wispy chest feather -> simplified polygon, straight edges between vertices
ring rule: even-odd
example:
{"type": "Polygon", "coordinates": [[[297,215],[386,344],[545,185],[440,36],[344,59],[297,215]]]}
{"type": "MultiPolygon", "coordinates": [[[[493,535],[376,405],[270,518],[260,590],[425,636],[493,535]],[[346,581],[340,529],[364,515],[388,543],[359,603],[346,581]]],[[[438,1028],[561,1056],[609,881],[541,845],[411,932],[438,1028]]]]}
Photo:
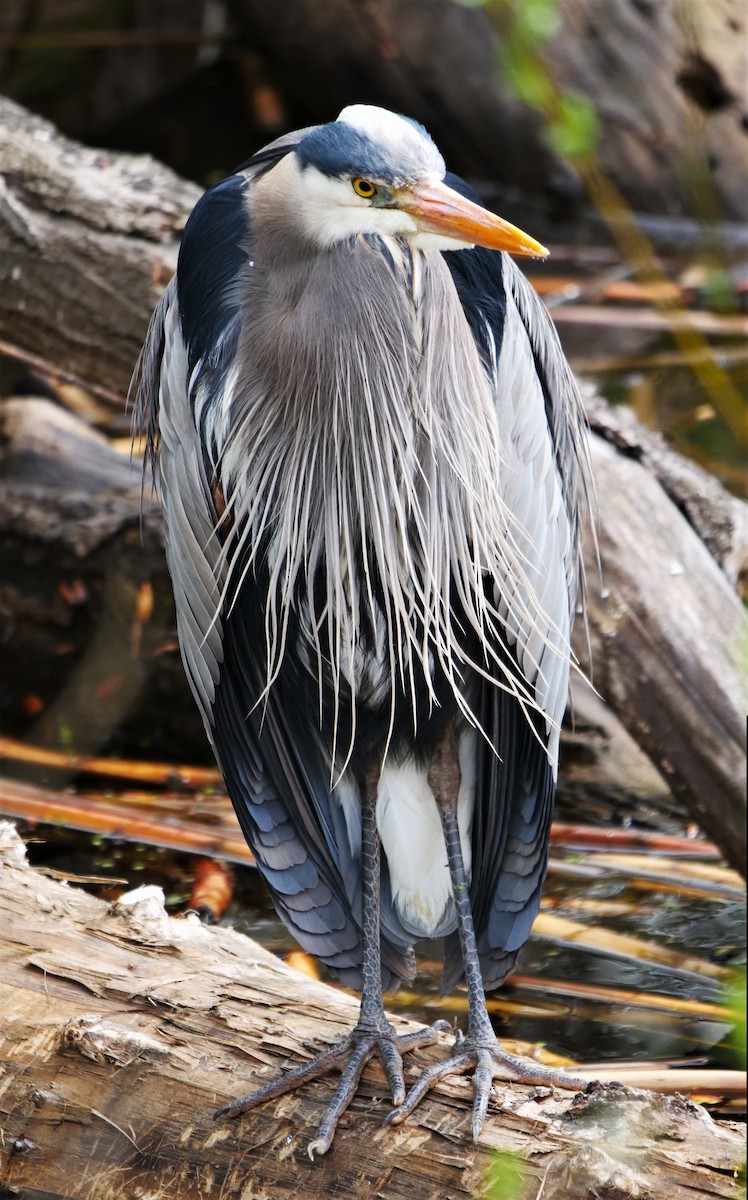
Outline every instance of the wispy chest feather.
{"type": "MultiPolygon", "coordinates": [[[[215,426],[219,475],[235,532],[225,546],[231,592],[264,556],[270,565],[265,620],[268,689],[282,667],[291,612],[302,610],[310,670],[321,678],[323,657],[338,696],[342,680],[349,686],[354,709],[363,671],[362,624],[380,631],[377,668],[394,698],[395,685],[414,688],[419,678],[431,690],[435,662],[449,680],[460,708],[473,721],[463,685],[467,669],[475,668],[533,705],[526,682],[508,671],[498,650],[501,621],[493,597],[503,575],[522,576],[524,564],[514,548],[513,521],[501,497],[502,445],[486,367],[482,364],[442,255],[410,251],[400,243],[359,239],[301,261],[280,253],[266,277],[253,264],[247,267],[245,316],[236,370],[215,426]],[[469,662],[464,629],[454,627],[454,599],[486,649],[483,662],[469,662]],[[325,608],[318,612],[313,584],[322,572],[325,608]]],[[[329,760],[341,770],[352,747],[334,745],[329,760]]]]}

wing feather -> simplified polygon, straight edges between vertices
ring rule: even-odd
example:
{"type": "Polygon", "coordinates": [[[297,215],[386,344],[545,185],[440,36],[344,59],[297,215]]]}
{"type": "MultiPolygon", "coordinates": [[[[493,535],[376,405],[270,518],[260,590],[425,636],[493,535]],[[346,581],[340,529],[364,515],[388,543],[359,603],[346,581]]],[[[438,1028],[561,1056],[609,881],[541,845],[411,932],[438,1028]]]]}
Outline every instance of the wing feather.
{"type": "MultiPolygon", "coordinates": [[[[501,493],[514,519],[509,534],[523,560],[523,577],[497,574],[494,580],[495,600],[507,626],[503,652],[533,689],[539,712],[522,711],[514,697],[482,681],[480,713],[488,739],[477,739],[478,769],[473,827],[471,898],[485,987],[496,987],[510,971],[537,915],[545,872],[558,762],[559,729],[567,699],[571,625],[577,588],[579,508],[584,496],[584,421],[577,389],[551,321],[530,285],[507,256],[478,248],[446,256],[467,318],[493,384],[503,441],[501,493]]],[[[445,988],[454,985],[462,974],[457,938],[451,935],[445,949],[445,988]]],[[[450,184],[476,200],[474,192],[452,178],[450,184]]]]}
{"type": "MultiPolygon", "coordinates": [[[[185,230],[176,277],[167,288],[153,318],[133,381],[137,422],[147,431],[152,462],[157,466],[167,532],[167,552],[176,605],[180,644],[185,670],[243,830],[278,911],[301,945],[337,970],[346,984],[359,983],[361,958],[361,901],[358,864],[339,805],[331,798],[329,778],[312,732],[289,726],[282,694],[264,696],[264,666],[257,648],[264,645],[263,584],[252,571],[244,579],[240,561],[227,568],[213,488],[217,445],[213,415],[230,385],[236,339],[242,317],[240,279],[252,242],[247,193],[254,179],[280,159],[302,134],[281,139],[200,200],[185,230]]],[[[413,974],[406,944],[386,936],[383,940],[383,983],[413,974]]]]}

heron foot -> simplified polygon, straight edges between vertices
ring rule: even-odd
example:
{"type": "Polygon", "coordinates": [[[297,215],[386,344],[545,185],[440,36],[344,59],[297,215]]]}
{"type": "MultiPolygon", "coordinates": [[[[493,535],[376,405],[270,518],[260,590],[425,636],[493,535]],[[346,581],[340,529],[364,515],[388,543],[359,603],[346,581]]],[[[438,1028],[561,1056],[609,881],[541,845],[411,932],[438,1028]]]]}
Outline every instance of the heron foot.
{"type": "Polygon", "coordinates": [[[224,1116],[233,1118],[267,1101],[278,1097],[335,1068],[341,1070],[341,1079],[308,1151],[310,1158],[326,1153],[331,1146],[339,1120],[352,1101],[365,1065],[376,1051],[385,1071],[396,1112],[406,1101],[402,1055],[408,1051],[437,1042],[440,1031],[449,1028],[447,1021],[437,1021],[432,1025],[405,1035],[397,1035],[391,1025],[384,1020],[374,1027],[359,1025],[341,1042],[315,1056],[311,1061],[289,1071],[245,1096],[219,1108],[214,1114],[214,1119],[224,1116]]]}
{"type": "Polygon", "coordinates": [[[511,1054],[503,1050],[496,1039],[472,1039],[459,1034],[455,1041],[453,1056],[424,1070],[401,1105],[395,1107],[386,1118],[385,1124],[398,1125],[411,1113],[426,1093],[447,1075],[472,1073],[473,1094],[472,1141],[477,1142],[483,1127],[494,1077],[499,1077],[526,1084],[577,1090],[586,1088],[589,1081],[556,1068],[551,1068],[511,1054]]]}

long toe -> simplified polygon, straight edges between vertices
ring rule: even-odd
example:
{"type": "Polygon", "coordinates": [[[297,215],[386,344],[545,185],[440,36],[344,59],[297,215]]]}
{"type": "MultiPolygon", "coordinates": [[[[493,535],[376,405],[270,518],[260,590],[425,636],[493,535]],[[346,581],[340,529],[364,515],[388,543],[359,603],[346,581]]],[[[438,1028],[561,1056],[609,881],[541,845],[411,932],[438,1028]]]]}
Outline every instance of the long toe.
{"type": "Polygon", "coordinates": [[[472,1125],[472,1133],[473,1141],[477,1143],[484,1124],[493,1080],[492,1058],[490,1050],[477,1050],[475,1072],[473,1076],[473,1091],[474,1095],[472,1125]]]}
{"type": "Polygon", "coordinates": [[[498,1043],[491,1050],[494,1078],[508,1076],[513,1081],[530,1085],[552,1087],[577,1091],[585,1089],[590,1084],[588,1080],[559,1068],[553,1068],[537,1063],[532,1060],[513,1055],[503,1050],[498,1043]]]}
{"type": "Polygon", "coordinates": [[[318,1077],[333,1069],[345,1055],[350,1045],[350,1037],[344,1041],[317,1055],[309,1062],[286,1072],[252,1092],[221,1107],[214,1112],[213,1119],[224,1117],[233,1119],[265,1102],[278,1097],[301,1086],[310,1080],[318,1077]]]}
{"type": "Polygon", "coordinates": [[[403,1063],[401,1054],[393,1042],[387,1040],[379,1042],[378,1049],[379,1054],[388,1082],[393,1104],[397,1106],[403,1103],[406,1093],[403,1070],[403,1063]]]}
{"type": "Polygon", "coordinates": [[[579,1090],[587,1087],[588,1081],[558,1069],[550,1068],[510,1054],[502,1050],[498,1042],[473,1041],[469,1036],[457,1040],[451,1057],[424,1070],[407,1094],[404,1101],[388,1114],[385,1123],[395,1125],[401,1123],[416,1107],[429,1090],[446,1076],[472,1073],[473,1098],[472,1129],[473,1141],[478,1141],[484,1124],[494,1078],[498,1077],[526,1084],[579,1090]]]}
{"type": "Polygon", "coordinates": [[[460,1074],[470,1069],[475,1063],[475,1055],[470,1052],[454,1055],[444,1062],[435,1064],[423,1071],[407,1095],[403,1103],[388,1114],[385,1124],[398,1125],[413,1111],[424,1095],[444,1077],[451,1074],[460,1074]]]}
{"type": "Polygon", "coordinates": [[[365,1039],[352,1047],[335,1094],[326,1111],[315,1138],[308,1146],[309,1157],[313,1160],[315,1155],[324,1155],[331,1146],[340,1118],[349,1106],[356,1092],[361,1075],[368,1059],[377,1045],[376,1039],[365,1039]]]}
{"type": "Polygon", "coordinates": [[[385,1071],[394,1105],[404,1103],[406,1093],[403,1071],[402,1053],[435,1042],[446,1023],[438,1021],[434,1026],[426,1027],[409,1034],[398,1036],[391,1031],[365,1035],[355,1030],[350,1040],[350,1048],[337,1090],[318,1129],[316,1138],[309,1145],[308,1152],[311,1159],[328,1151],[332,1143],[339,1120],[350,1104],[355,1095],[366,1061],[377,1051],[385,1071]]]}
{"type": "Polygon", "coordinates": [[[234,1118],[269,1100],[279,1097],[336,1068],[341,1071],[341,1078],[308,1151],[311,1158],[327,1153],[332,1143],[339,1121],[355,1096],[364,1067],[371,1056],[377,1051],[384,1067],[394,1105],[399,1106],[406,1100],[402,1055],[408,1051],[437,1042],[440,1033],[449,1027],[445,1021],[399,1036],[388,1025],[374,1031],[358,1027],[342,1042],[322,1052],[310,1061],[270,1081],[251,1093],[219,1108],[213,1118],[225,1117],[234,1118]]]}

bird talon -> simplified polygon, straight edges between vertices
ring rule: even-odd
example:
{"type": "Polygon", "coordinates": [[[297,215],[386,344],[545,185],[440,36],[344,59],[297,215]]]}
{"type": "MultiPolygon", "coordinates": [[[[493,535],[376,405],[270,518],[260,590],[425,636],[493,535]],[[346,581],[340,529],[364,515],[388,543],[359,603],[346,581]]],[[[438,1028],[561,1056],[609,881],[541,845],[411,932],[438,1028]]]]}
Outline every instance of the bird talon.
{"type": "Polygon", "coordinates": [[[329,1149],[332,1138],[316,1138],[307,1146],[307,1151],[310,1161],[314,1162],[316,1154],[323,1156],[329,1149]]]}

